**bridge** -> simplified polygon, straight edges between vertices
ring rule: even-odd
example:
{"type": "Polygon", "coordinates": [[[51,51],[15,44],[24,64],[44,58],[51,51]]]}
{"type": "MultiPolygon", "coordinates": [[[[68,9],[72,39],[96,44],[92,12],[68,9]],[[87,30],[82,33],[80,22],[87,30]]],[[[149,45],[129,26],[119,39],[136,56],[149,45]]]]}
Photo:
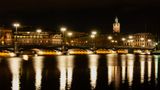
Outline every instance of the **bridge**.
{"type": "MultiPolygon", "coordinates": [[[[126,46],[105,46],[101,47],[96,47],[96,49],[102,49],[100,48],[109,49],[116,49],[114,50],[121,49],[127,49],[131,50],[134,49],[149,50],[153,50],[156,48],[154,47],[140,47],[126,46]]],[[[42,45],[18,45],[18,48],[21,49],[21,48],[26,49],[39,48],[44,49],[57,48],[61,48],[62,45],[55,45],[49,44],[51,45],[46,44],[48,45],[44,44],[42,45]]],[[[90,45],[76,45],[72,46],[74,45],[71,46],[67,45],[64,47],[69,48],[83,48],[81,49],[85,48],[83,49],[89,49],[93,47],[90,45]]],[[[0,50],[4,49],[13,48],[14,48],[14,45],[0,45],[0,50]]]]}

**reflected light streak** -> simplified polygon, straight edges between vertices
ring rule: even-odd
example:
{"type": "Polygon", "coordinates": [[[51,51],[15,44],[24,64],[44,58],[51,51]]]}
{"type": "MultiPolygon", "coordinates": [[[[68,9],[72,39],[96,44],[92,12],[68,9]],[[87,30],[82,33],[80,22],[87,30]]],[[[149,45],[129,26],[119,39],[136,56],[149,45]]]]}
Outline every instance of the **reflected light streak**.
{"type": "Polygon", "coordinates": [[[108,54],[107,57],[108,62],[107,60],[108,70],[108,85],[112,84],[110,83],[114,81],[115,74],[116,62],[116,58],[114,57],[117,57],[113,54],[108,54]]]}
{"type": "Polygon", "coordinates": [[[148,61],[147,59],[148,63],[148,81],[152,80],[151,79],[151,75],[152,63],[152,56],[148,56],[148,61]]]}
{"type": "Polygon", "coordinates": [[[61,67],[60,70],[60,90],[65,90],[66,86],[66,68],[65,67],[61,67]]]}
{"type": "Polygon", "coordinates": [[[22,59],[28,61],[29,57],[28,55],[22,55],[22,59]]]}
{"type": "Polygon", "coordinates": [[[157,83],[158,75],[158,56],[156,55],[153,57],[155,58],[154,63],[155,61],[155,82],[157,85],[158,81],[157,83]]]}
{"type": "Polygon", "coordinates": [[[8,61],[9,65],[12,75],[12,88],[11,86],[12,90],[20,90],[20,73],[21,63],[21,59],[19,58],[9,58],[8,61]]]}
{"type": "Polygon", "coordinates": [[[40,56],[36,57],[33,58],[34,62],[33,65],[34,63],[35,77],[35,86],[36,90],[41,90],[42,76],[43,62],[44,57],[40,56]]]}
{"type": "Polygon", "coordinates": [[[67,60],[66,56],[57,56],[58,67],[60,71],[60,90],[66,90],[66,77],[67,79],[66,72],[67,74],[66,65],[66,60],[67,60]]]}
{"type": "Polygon", "coordinates": [[[122,63],[122,83],[126,82],[125,81],[125,77],[126,69],[126,55],[122,55],[121,57],[122,63]]]}
{"type": "Polygon", "coordinates": [[[108,84],[110,85],[113,80],[114,82],[114,66],[108,66],[108,84]]]}
{"type": "Polygon", "coordinates": [[[74,61],[73,63],[74,57],[75,56],[69,55],[71,56],[67,56],[67,90],[70,90],[71,88],[72,81],[73,71],[74,65],[73,67],[74,61]]]}
{"type": "Polygon", "coordinates": [[[127,75],[129,86],[132,86],[133,78],[133,72],[134,64],[134,60],[128,60],[127,66],[128,64],[127,69],[127,74],[128,76],[127,75]]]}
{"type": "Polygon", "coordinates": [[[135,55],[133,54],[127,54],[127,59],[130,60],[134,60],[135,59],[135,55]]]}
{"type": "Polygon", "coordinates": [[[144,79],[145,69],[145,55],[140,55],[140,79],[141,83],[144,83],[144,79]]]}
{"type": "Polygon", "coordinates": [[[92,90],[95,89],[96,85],[97,77],[97,68],[99,56],[97,55],[89,55],[89,61],[90,75],[91,85],[92,89],[91,87],[92,90]]]}
{"type": "Polygon", "coordinates": [[[73,67],[68,67],[67,70],[67,90],[70,90],[71,89],[72,79],[73,71],[73,67]]]}

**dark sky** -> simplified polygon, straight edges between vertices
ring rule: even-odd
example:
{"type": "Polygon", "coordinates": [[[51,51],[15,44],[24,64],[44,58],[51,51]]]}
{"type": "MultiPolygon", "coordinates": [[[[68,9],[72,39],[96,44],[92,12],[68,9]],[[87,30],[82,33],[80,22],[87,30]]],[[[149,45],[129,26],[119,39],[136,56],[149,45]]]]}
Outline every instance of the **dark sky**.
{"type": "Polygon", "coordinates": [[[124,32],[154,32],[154,33],[159,31],[160,29],[160,1],[158,0],[0,0],[0,26],[10,26],[11,28],[11,24],[15,21],[17,21],[21,22],[24,26],[28,26],[43,27],[48,28],[54,31],[58,30],[58,27],[62,25],[66,25],[69,29],[79,31],[86,31],[88,32],[92,30],[90,29],[97,29],[101,32],[105,33],[110,32],[112,32],[112,24],[114,20],[115,16],[118,16],[120,20],[121,24],[121,31],[124,32]]]}

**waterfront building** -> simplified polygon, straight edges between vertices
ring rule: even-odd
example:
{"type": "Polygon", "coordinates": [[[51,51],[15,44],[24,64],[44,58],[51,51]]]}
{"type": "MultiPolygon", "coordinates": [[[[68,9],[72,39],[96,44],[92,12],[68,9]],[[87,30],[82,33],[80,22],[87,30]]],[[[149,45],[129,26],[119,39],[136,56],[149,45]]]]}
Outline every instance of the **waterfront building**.
{"type": "Polygon", "coordinates": [[[51,44],[56,45],[61,45],[62,43],[62,35],[60,34],[53,34],[55,35],[51,35],[51,44]]]}
{"type": "MultiPolygon", "coordinates": [[[[89,48],[94,46],[97,48],[129,48],[127,47],[134,48],[152,48],[152,49],[156,46],[155,37],[150,33],[143,33],[129,34],[117,33],[120,32],[120,25],[118,29],[115,29],[113,25],[114,31],[116,30],[117,31],[116,33],[106,34],[98,34],[95,38],[91,38],[89,34],[81,32],[73,32],[73,35],[71,36],[67,36],[67,33],[65,33],[65,44],[68,48],[68,46],[75,47],[87,47],[89,48]]],[[[4,45],[2,46],[9,45],[13,45],[13,43],[17,36],[17,43],[19,46],[19,47],[23,46],[32,45],[48,47],[57,46],[61,46],[62,44],[62,34],[58,33],[51,32],[47,31],[29,31],[19,30],[16,35],[13,31],[9,29],[0,29],[0,45],[4,45]]],[[[115,23],[119,23],[118,20],[118,18],[116,18],[115,21],[115,23]]]]}
{"type": "MultiPolygon", "coordinates": [[[[17,33],[17,39],[18,45],[49,45],[51,42],[50,36],[49,32],[40,32],[26,31],[18,31],[17,33]]],[[[15,38],[16,36],[14,36],[14,40],[15,38]]]]}
{"type": "Polygon", "coordinates": [[[11,45],[12,43],[12,39],[13,35],[12,34],[12,30],[10,29],[0,28],[0,45],[11,45]]]}
{"type": "Polygon", "coordinates": [[[124,41],[124,45],[127,46],[129,46],[137,48],[154,48],[156,43],[155,41],[155,37],[150,33],[137,33],[135,34],[131,34],[127,36],[126,35],[126,40],[124,41]]]}

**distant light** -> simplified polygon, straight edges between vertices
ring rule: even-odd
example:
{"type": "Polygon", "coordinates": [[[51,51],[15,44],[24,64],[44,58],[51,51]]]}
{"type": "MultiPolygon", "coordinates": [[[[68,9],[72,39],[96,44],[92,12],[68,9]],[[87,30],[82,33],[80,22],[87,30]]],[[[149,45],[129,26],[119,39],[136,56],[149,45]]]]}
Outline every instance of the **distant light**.
{"type": "Polygon", "coordinates": [[[130,42],[133,42],[135,40],[130,40],[130,42]]]}
{"type": "Polygon", "coordinates": [[[111,40],[112,38],[112,36],[108,36],[108,39],[111,40]]]}
{"type": "Polygon", "coordinates": [[[96,31],[92,31],[92,34],[95,35],[98,33],[96,31]]]}
{"type": "Polygon", "coordinates": [[[68,32],[68,36],[72,36],[74,34],[72,32],[68,32]]]}
{"type": "Polygon", "coordinates": [[[17,55],[14,53],[9,53],[9,55],[12,57],[17,55]]]}
{"type": "Polygon", "coordinates": [[[29,57],[28,55],[22,55],[22,58],[27,61],[28,61],[29,57]]]}
{"type": "Polygon", "coordinates": [[[68,29],[66,27],[62,27],[59,29],[63,32],[64,32],[68,29]]]}
{"type": "Polygon", "coordinates": [[[95,38],[95,34],[94,36],[92,33],[91,38],[95,38]]]}
{"type": "Polygon", "coordinates": [[[125,41],[127,39],[123,38],[122,37],[122,41],[125,41]]]}
{"type": "Polygon", "coordinates": [[[148,42],[151,42],[153,40],[149,39],[148,38],[148,42]]]}
{"type": "Polygon", "coordinates": [[[41,29],[37,29],[36,32],[41,33],[43,31],[41,29]]]}
{"type": "Polygon", "coordinates": [[[115,40],[114,42],[117,43],[119,41],[115,40]]]}
{"type": "Polygon", "coordinates": [[[158,43],[155,43],[155,45],[158,45],[158,43]]]}
{"type": "Polygon", "coordinates": [[[129,38],[130,39],[132,39],[134,37],[130,35],[129,38]]]}
{"type": "Polygon", "coordinates": [[[140,40],[144,40],[144,38],[140,38],[140,40]]]}
{"type": "Polygon", "coordinates": [[[15,27],[19,27],[21,25],[18,23],[14,23],[13,26],[15,27]]]}
{"type": "Polygon", "coordinates": [[[72,43],[75,41],[71,40],[72,43]]]}
{"type": "Polygon", "coordinates": [[[27,32],[27,34],[30,34],[30,32],[27,32]]]}
{"type": "Polygon", "coordinates": [[[111,40],[112,44],[114,41],[115,40],[111,40]]]}

